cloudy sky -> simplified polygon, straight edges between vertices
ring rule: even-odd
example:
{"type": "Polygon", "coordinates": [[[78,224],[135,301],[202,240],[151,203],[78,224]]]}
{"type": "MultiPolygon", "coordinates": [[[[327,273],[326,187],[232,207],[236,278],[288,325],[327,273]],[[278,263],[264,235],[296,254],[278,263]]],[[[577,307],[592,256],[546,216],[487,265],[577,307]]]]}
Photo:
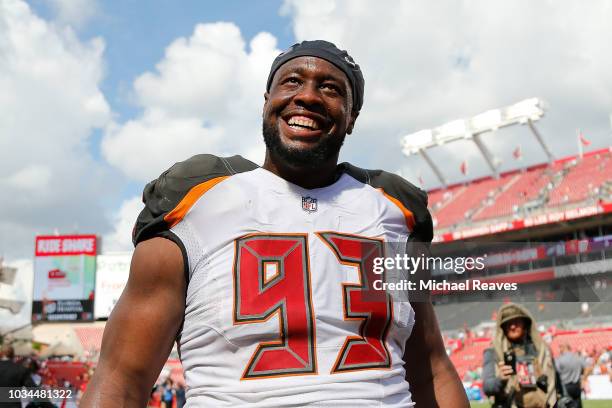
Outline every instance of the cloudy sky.
{"type": "MultiPolygon", "coordinates": [[[[221,1],[217,2],[154,0],[143,2],[119,0],[0,0],[0,254],[11,260],[31,258],[35,234],[80,232],[100,234],[106,251],[129,249],[131,224],[140,208],[141,187],[175,162],[201,152],[226,155],[241,154],[261,164],[263,157],[260,122],[265,82],[270,63],[281,50],[302,39],[326,38],[349,50],[363,70],[366,81],[365,103],[354,133],[347,141],[341,158],[358,165],[398,172],[415,183],[421,174],[427,188],[437,187],[435,178],[420,158],[404,158],[399,152],[400,136],[535,96],[547,101],[548,110],[537,126],[557,157],[576,154],[576,129],[580,128],[591,143],[589,150],[611,145],[610,116],[612,109],[612,26],[612,3],[606,0],[576,1],[421,1],[311,0],[221,1]]],[[[542,162],[546,159],[523,126],[484,136],[490,148],[503,160],[502,170],[542,162]],[[521,163],[512,160],[512,150],[520,144],[525,155],[521,163]]],[[[463,181],[458,165],[468,158],[472,178],[488,172],[473,146],[467,143],[431,152],[451,181],[463,181]]]]}

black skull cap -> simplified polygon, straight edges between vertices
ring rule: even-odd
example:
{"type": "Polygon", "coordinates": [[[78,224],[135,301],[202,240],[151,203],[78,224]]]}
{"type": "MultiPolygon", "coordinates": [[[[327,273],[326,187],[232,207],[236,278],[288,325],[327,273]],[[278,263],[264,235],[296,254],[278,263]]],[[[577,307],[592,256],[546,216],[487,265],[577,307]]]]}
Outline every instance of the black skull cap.
{"type": "Polygon", "coordinates": [[[347,77],[352,87],[353,106],[353,110],[359,112],[363,104],[364,86],[364,79],[360,68],[346,50],[339,50],[334,43],[322,40],[313,40],[294,44],[287,50],[277,56],[273,62],[270,71],[267,82],[266,89],[269,93],[275,72],[285,63],[292,59],[303,56],[314,56],[325,60],[331,63],[343,71],[347,77]]]}

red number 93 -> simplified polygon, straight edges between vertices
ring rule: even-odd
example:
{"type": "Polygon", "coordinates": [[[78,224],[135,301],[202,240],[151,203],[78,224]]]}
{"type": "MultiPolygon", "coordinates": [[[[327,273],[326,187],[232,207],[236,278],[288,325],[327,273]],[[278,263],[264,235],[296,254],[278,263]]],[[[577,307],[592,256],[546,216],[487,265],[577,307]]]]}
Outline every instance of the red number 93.
{"type": "MultiPolygon", "coordinates": [[[[247,324],[265,321],[277,315],[279,323],[279,340],[259,343],[246,366],[241,379],[267,378],[291,375],[317,374],[316,341],[316,329],[313,309],[307,234],[256,234],[239,238],[235,241],[234,274],[234,324],[247,324]]],[[[374,258],[383,256],[383,240],[354,236],[332,232],[316,233],[330,249],[340,263],[357,267],[359,274],[359,283],[342,283],[343,309],[344,320],[359,321],[359,335],[347,336],[330,373],[338,373],[355,370],[388,368],[391,364],[391,358],[385,340],[392,317],[392,299],[386,292],[374,290],[372,286],[375,276],[372,269],[374,258]]]]}

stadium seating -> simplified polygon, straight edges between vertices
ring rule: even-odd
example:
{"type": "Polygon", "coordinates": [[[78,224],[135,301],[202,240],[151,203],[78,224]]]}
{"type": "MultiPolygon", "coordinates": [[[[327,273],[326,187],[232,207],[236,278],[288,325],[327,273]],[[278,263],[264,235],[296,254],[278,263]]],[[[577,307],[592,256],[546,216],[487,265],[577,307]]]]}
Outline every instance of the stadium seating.
{"type": "Polygon", "coordinates": [[[429,192],[429,207],[435,211],[439,211],[450,202],[455,199],[459,196],[465,191],[466,187],[460,185],[456,185],[447,189],[440,189],[434,190],[429,192]]]}
{"type": "Polygon", "coordinates": [[[589,353],[593,350],[601,351],[602,350],[606,350],[612,347],[612,328],[608,328],[604,329],[590,329],[579,331],[561,332],[554,337],[551,347],[554,356],[558,356],[560,344],[569,344],[575,352],[585,351],[589,353]]]}
{"type": "Polygon", "coordinates": [[[438,210],[433,212],[434,217],[436,220],[438,228],[443,228],[464,222],[470,219],[474,212],[481,208],[486,201],[493,198],[496,191],[502,188],[505,184],[509,182],[509,177],[503,177],[499,179],[491,178],[475,181],[469,184],[460,194],[456,194],[447,204],[438,210]]]}
{"type": "Polygon", "coordinates": [[[46,362],[46,367],[44,371],[43,383],[55,386],[64,386],[60,381],[67,381],[76,386],[80,385],[78,378],[89,370],[89,365],[85,363],[69,361],[50,360],[46,362]],[[54,384],[55,380],[59,383],[54,384]]]}
{"type": "Polygon", "coordinates": [[[474,221],[491,218],[495,218],[512,215],[517,208],[526,203],[536,199],[543,193],[543,189],[547,186],[550,181],[550,170],[545,167],[541,167],[529,171],[525,171],[516,175],[509,184],[508,188],[499,195],[495,200],[493,204],[487,207],[473,218],[474,221]]]}
{"type": "MultiPolygon", "coordinates": [[[[483,322],[493,322],[494,312],[504,303],[501,301],[491,301],[489,302],[469,302],[442,304],[436,304],[435,309],[439,324],[442,330],[457,330],[466,326],[473,327],[483,322]]],[[[580,303],[570,302],[527,302],[523,303],[530,311],[538,323],[543,323],[565,321],[584,317],[581,311],[580,303]]],[[[612,302],[608,299],[602,299],[601,302],[591,304],[589,317],[608,316],[612,315],[612,302]]]]}
{"type": "Polygon", "coordinates": [[[101,347],[102,338],[104,327],[84,327],[78,328],[77,326],[74,330],[82,346],[84,351],[99,351],[101,347]]]}
{"type": "Polygon", "coordinates": [[[439,305],[435,305],[435,309],[440,327],[444,330],[452,330],[459,329],[465,326],[472,327],[482,322],[490,321],[494,311],[498,309],[504,302],[499,301],[495,302],[491,301],[486,303],[480,302],[470,302],[454,303],[439,305]]]}
{"type": "Polygon", "coordinates": [[[567,172],[564,177],[562,182],[551,192],[548,206],[554,206],[583,201],[596,192],[604,183],[612,178],[612,161],[609,153],[587,156],[580,160],[570,161],[566,170],[567,172]]]}
{"type": "Polygon", "coordinates": [[[497,178],[491,176],[468,182],[430,191],[429,205],[437,231],[455,229],[481,222],[486,222],[497,219],[510,219],[523,216],[525,207],[529,206],[530,211],[539,210],[545,212],[548,207],[555,212],[561,206],[594,201],[601,198],[608,200],[612,199],[612,155],[609,148],[586,154],[581,158],[574,156],[560,160],[502,174],[497,178]]]}
{"type": "MultiPolygon", "coordinates": [[[[554,335],[550,346],[553,353],[554,357],[558,357],[561,344],[569,344],[574,351],[592,353],[594,350],[596,355],[612,347],[612,327],[605,328],[595,328],[582,330],[562,331],[554,335]]],[[[490,347],[491,342],[491,338],[476,338],[467,341],[465,345],[451,354],[450,358],[459,374],[460,378],[463,378],[468,370],[483,366],[483,353],[486,348],[490,347]]]]}
{"type": "Polygon", "coordinates": [[[450,355],[450,357],[453,364],[457,370],[460,378],[463,378],[468,370],[483,366],[483,353],[486,348],[490,347],[491,341],[487,338],[480,338],[473,340],[467,345],[450,355]]]}

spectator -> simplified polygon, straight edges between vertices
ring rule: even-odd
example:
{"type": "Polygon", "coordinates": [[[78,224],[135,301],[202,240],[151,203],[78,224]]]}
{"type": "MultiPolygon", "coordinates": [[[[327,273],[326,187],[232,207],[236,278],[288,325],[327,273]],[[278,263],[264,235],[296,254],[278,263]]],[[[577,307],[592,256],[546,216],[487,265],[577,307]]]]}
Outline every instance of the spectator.
{"type": "Polygon", "coordinates": [[[582,408],[581,398],[582,390],[586,384],[588,376],[592,372],[592,367],[587,364],[586,360],[577,354],[571,351],[570,345],[566,343],[561,345],[560,348],[561,353],[555,363],[560,376],[561,381],[564,385],[568,394],[577,404],[577,408],[582,408]]]}
{"type": "Polygon", "coordinates": [[[528,310],[517,304],[508,303],[502,306],[497,313],[497,329],[490,348],[484,351],[483,382],[483,389],[486,395],[495,397],[495,407],[547,408],[554,406],[557,401],[555,373],[551,352],[541,338],[536,328],[536,324],[528,310]]]}
{"type": "Polygon", "coordinates": [[[169,377],[164,383],[162,387],[162,407],[165,408],[172,408],[173,404],[173,400],[174,392],[172,384],[172,381],[169,377]]]}
{"type": "MultiPolygon", "coordinates": [[[[36,386],[40,386],[42,382],[42,378],[39,374],[40,367],[37,361],[33,357],[29,357],[20,362],[29,372],[30,376],[32,380],[36,386]]],[[[20,361],[15,361],[18,362],[20,361]]]]}
{"type": "Polygon", "coordinates": [[[182,384],[179,384],[176,388],[175,392],[176,398],[176,408],[183,408],[186,402],[185,391],[185,389],[182,384]]]}
{"type": "MultiPolygon", "coordinates": [[[[3,345],[0,349],[0,387],[9,387],[13,388],[30,387],[35,387],[36,385],[32,379],[29,370],[25,367],[19,364],[14,361],[14,351],[12,346],[8,345],[3,345]]],[[[11,408],[21,408],[22,404],[20,402],[10,403],[2,403],[2,407],[11,408]]]]}
{"type": "Polygon", "coordinates": [[[76,388],[77,386],[76,393],[76,399],[78,404],[80,405],[80,401],[86,390],[89,382],[89,372],[85,372],[83,373],[77,377],[76,388]]]}

